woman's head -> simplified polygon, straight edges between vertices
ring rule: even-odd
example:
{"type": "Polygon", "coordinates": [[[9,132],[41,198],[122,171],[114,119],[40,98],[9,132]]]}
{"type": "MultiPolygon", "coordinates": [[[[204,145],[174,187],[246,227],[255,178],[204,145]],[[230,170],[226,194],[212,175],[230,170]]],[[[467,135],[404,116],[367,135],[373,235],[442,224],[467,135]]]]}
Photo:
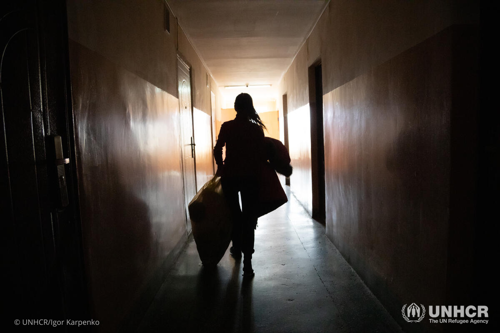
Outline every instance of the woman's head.
{"type": "Polygon", "coordinates": [[[263,128],[266,128],[256,111],[254,107],[252,98],[249,94],[245,93],[241,93],[236,97],[234,105],[235,110],[238,115],[244,116],[258,125],[263,128]]]}
{"type": "Polygon", "coordinates": [[[247,116],[257,112],[254,109],[252,97],[248,94],[246,93],[242,93],[237,96],[235,100],[234,107],[236,111],[238,114],[242,114],[247,116]]]}

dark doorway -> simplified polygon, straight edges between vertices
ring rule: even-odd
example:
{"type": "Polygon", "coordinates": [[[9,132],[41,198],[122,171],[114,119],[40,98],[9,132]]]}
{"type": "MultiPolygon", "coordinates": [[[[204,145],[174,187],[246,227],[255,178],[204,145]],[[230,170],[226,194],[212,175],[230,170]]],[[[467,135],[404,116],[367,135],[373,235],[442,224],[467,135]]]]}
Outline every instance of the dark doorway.
{"type": "Polygon", "coordinates": [[[312,179],[312,207],[313,218],[322,223],[325,223],[325,181],[324,158],[324,146],[323,123],[323,99],[322,76],[322,70],[321,63],[318,62],[309,68],[308,74],[309,78],[309,97],[311,128],[311,157],[312,179]]]}
{"type": "Polygon", "coordinates": [[[65,1],[31,0],[9,0],[3,2],[0,11],[0,109],[0,202],[3,281],[7,291],[3,299],[3,309],[11,319],[35,318],[74,319],[87,317],[87,301],[83,269],[81,230],[78,212],[73,128],[69,92],[68,54],[65,1]]]}
{"type": "MultiPolygon", "coordinates": [[[[284,144],[288,151],[289,151],[289,147],[288,128],[288,118],[287,99],[287,94],[284,94],[282,98],[283,109],[284,129],[284,144]]],[[[285,184],[289,186],[290,186],[290,177],[286,177],[285,184]]]]}

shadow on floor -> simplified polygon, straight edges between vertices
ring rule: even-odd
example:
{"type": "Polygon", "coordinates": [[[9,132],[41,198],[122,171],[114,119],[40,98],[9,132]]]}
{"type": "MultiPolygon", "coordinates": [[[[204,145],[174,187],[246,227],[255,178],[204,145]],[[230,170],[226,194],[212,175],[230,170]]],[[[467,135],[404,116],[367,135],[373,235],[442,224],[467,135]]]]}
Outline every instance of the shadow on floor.
{"type": "Polygon", "coordinates": [[[159,291],[139,326],[139,332],[324,332],[401,332],[400,328],[366,287],[325,235],[324,226],[311,219],[293,196],[289,196],[289,203],[260,219],[256,234],[256,243],[253,264],[256,275],[253,280],[243,280],[242,275],[242,264],[230,257],[228,250],[219,264],[214,269],[207,269],[202,266],[192,238],[159,291]]]}

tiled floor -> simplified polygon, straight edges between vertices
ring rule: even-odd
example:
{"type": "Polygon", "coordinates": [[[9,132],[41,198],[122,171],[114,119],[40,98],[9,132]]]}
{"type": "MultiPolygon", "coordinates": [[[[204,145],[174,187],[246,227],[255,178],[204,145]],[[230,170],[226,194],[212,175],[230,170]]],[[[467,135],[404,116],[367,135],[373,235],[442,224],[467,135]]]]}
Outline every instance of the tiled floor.
{"type": "Polygon", "coordinates": [[[227,251],[216,270],[208,271],[203,269],[193,240],[188,244],[148,310],[139,328],[141,332],[331,332],[401,332],[400,328],[370,292],[325,235],[324,227],[310,218],[293,195],[289,195],[289,203],[260,219],[256,233],[256,243],[253,264],[256,276],[248,282],[242,278],[242,264],[234,260],[227,251]]]}

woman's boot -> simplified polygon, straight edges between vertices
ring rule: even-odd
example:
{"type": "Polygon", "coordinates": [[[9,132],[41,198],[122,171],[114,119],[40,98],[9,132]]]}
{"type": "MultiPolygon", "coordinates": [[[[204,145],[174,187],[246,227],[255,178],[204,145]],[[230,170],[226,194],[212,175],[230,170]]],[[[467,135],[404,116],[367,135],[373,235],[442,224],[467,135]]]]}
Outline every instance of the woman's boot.
{"type": "Polygon", "coordinates": [[[255,275],[252,265],[251,258],[252,260],[252,256],[251,254],[249,255],[245,254],[243,262],[244,264],[243,271],[243,275],[245,278],[252,277],[255,275]]]}

